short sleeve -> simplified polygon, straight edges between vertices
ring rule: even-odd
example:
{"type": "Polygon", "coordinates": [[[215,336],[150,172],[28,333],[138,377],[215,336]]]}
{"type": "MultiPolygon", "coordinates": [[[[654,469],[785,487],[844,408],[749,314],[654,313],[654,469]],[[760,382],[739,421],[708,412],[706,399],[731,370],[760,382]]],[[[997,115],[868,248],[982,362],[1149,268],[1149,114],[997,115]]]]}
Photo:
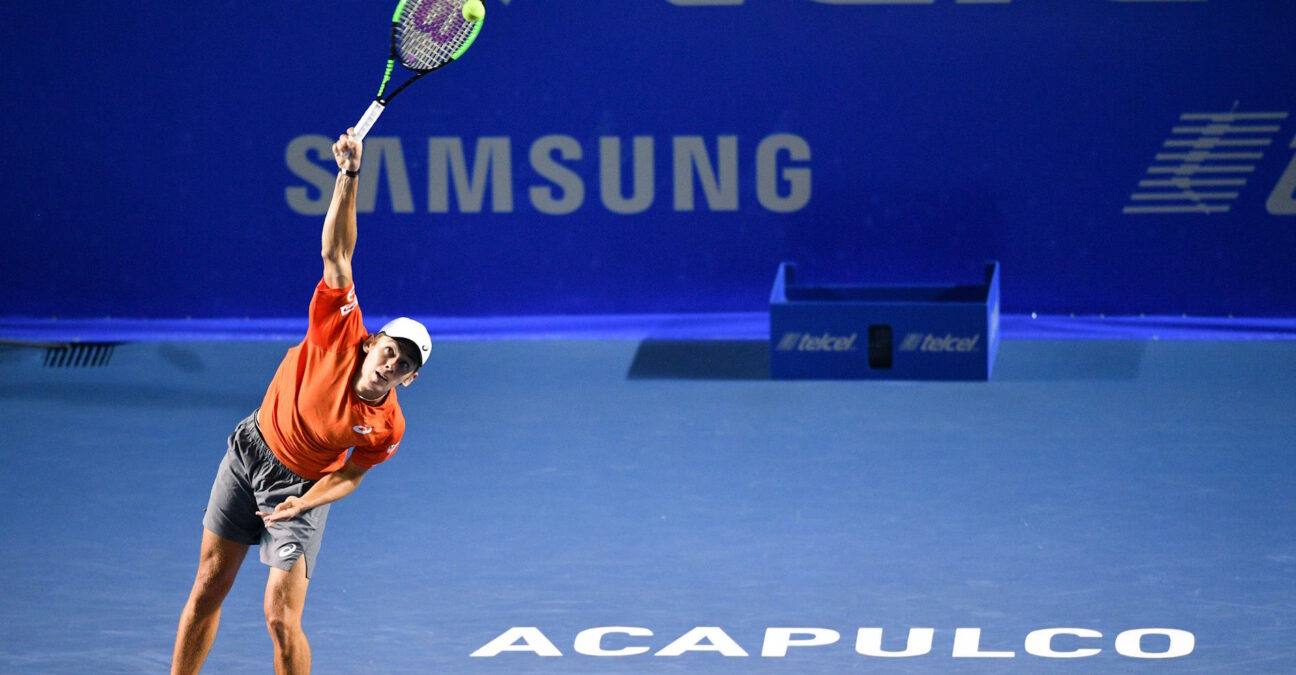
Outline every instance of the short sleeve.
{"type": "Polygon", "coordinates": [[[367,336],[353,284],[339,289],[329,288],[322,278],[316,288],[310,304],[307,337],[309,341],[324,349],[335,349],[341,347],[349,347],[362,340],[367,336]]]}
{"type": "Polygon", "coordinates": [[[378,446],[356,446],[348,459],[356,465],[366,469],[371,468],[391,458],[397,450],[400,442],[398,438],[394,436],[388,443],[378,446]]]}
{"type": "Polygon", "coordinates": [[[349,460],[358,466],[368,469],[388,460],[396,453],[405,430],[405,421],[403,416],[397,408],[389,419],[390,430],[383,438],[375,439],[373,445],[358,445],[353,448],[349,460]]]}

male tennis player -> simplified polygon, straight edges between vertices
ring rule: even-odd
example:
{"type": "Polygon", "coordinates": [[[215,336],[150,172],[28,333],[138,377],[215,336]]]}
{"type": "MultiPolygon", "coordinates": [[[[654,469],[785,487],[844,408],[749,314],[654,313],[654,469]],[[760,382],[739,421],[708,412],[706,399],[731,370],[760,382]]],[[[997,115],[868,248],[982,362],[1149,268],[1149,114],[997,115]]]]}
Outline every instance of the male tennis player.
{"type": "Polygon", "coordinates": [[[173,654],[172,673],[198,673],[215,639],[222,605],[250,545],[259,544],[261,561],[270,566],[263,607],[273,643],[276,673],[305,673],[310,671],[310,648],[301,624],[304,601],[330,504],[352,493],[368,470],[395,453],[406,426],[394,388],[412,384],[432,347],[427,330],[415,320],[399,317],[371,336],[364,329],[352,280],[351,260],[356,240],[356,193],[362,146],[348,132],[332,146],[339,172],[322,233],[323,278],[313,293],[305,339],[287,352],[265,394],[261,407],[236,427],[214,483],[205,516],[199,566],[191,593],[181,616],[173,654]]]}

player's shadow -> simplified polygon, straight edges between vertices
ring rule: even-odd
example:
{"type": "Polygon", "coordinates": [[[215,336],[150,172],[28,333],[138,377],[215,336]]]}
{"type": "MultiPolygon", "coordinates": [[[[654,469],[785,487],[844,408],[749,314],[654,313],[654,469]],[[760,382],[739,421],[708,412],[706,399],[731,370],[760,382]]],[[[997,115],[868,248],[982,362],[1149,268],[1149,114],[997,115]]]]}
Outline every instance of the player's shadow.
{"type": "Polygon", "coordinates": [[[769,352],[769,340],[678,340],[646,339],[641,342],[627,375],[627,379],[732,380],[766,380],[770,378],[769,352]]]}

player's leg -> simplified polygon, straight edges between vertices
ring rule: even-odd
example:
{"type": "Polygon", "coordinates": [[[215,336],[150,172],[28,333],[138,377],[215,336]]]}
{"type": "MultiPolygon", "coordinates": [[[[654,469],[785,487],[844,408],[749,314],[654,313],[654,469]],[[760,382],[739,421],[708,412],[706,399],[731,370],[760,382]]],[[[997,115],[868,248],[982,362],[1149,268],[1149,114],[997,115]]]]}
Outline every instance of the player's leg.
{"type": "MultiPolygon", "coordinates": [[[[260,557],[262,562],[270,567],[264,603],[267,626],[274,645],[276,673],[309,673],[311,660],[310,647],[302,627],[302,616],[307,588],[320,547],[330,505],[326,504],[306,511],[289,520],[277,522],[261,530],[260,557]]],[[[258,511],[269,512],[289,496],[301,497],[315,483],[293,473],[278,461],[268,447],[262,443],[258,449],[259,458],[253,481],[258,511]]]]}
{"type": "Polygon", "coordinates": [[[308,584],[306,559],[300,557],[289,571],[271,566],[265,594],[265,612],[268,629],[274,645],[276,675],[284,675],[310,672],[311,662],[310,646],[302,627],[302,617],[308,584]]]}
{"type": "Polygon", "coordinates": [[[181,615],[173,654],[171,673],[197,673],[211,648],[219,625],[221,606],[233,583],[248,550],[248,545],[225,539],[204,528],[198,571],[188,600],[181,615]]]}
{"type": "Polygon", "coordinates": [[[203,519],[204,530],[198,572],[188,601],[182,613],[173,654],[172,673],[196,673],[210,650],[219,624],[221,606],[232,585],[250,545],[257,542],[265,526],[255,514],[257,503],[249,482],[247,468],[250,462],[248,434],[255,424],[255,413],[240,423],[228,440],[227,451],[218,468],[203,519]]]}

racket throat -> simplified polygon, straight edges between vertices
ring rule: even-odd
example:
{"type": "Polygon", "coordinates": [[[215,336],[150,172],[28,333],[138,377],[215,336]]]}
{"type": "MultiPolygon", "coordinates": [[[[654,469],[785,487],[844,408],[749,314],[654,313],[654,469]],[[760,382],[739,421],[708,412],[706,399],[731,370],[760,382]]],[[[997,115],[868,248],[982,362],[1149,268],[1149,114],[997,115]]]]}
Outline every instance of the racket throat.
{"type": "Polygon", "coordinates": [[[384,103],[378,100],[374,100],[371,104],[357,124],[355,126],[355,132],[353,135],[356,139],[362,141],[385,109],[384,103]]]}

